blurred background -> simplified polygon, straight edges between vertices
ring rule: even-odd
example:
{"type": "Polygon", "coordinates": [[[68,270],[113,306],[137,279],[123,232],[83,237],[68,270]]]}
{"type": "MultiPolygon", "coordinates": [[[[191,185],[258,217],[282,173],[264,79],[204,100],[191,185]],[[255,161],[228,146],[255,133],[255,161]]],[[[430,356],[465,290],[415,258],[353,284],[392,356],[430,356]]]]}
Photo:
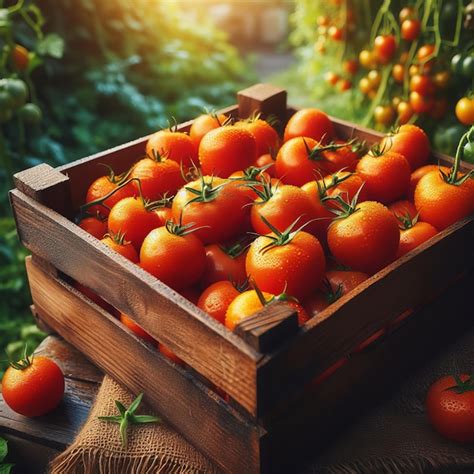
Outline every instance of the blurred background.
{"type": "Polygon", "coordinates": [[[30,302],[23,265],[25,252],[18,243],[7,197],[13,172],[44,162],[55,166],[92,154],[165,127],[172,116],[179,122],[194,117],[206,109],[214,109],[235,103],[235,92],[258,81],[270,82],[288,89],[290,103],[302,106],[316,106],[334,115],[385,131],[407,121],[416,121],[428,130],[435,148],[453,155],[458,140],[467,128],[456,115],[455,104],[473,89],[474,71],[473,2],[462,0],[417,0],[408,2],[385,0],[32,0],[0,1],[0,351],[16,356],[25,343],[32,349],[44,337],[33,324],[28,310],[30,302]],[[398,46],[389,61],[378,61],[374,52],[374,40],[377,35],[393,36],[398,46]],[[413,76],[426,76],[430,80],[425,90],[413,89],[413,76]]]}

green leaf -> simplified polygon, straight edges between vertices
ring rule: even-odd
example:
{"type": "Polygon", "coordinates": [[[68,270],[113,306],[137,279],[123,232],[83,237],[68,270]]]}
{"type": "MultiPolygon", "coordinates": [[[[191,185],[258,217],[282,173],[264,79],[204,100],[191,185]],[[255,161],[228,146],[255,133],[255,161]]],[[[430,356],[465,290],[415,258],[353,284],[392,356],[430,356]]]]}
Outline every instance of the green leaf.
{"type": "Polygon", "coordinates": [[[53,33],[46,35],[43,39],[39,41],[37,46],[37,50],[39,54],[45,56],[49,56],[58,59],[62,57],[64,53],[64,48],[65,46],[64,41],[58,34],[53,33]]]}
{"type": "Polygon", "coordinates": [[[2,438],[0,438],[0,462],[2,462],[5,458],[8,452],[8,445],[6,440],[2,438]]]}
{"type": "Polygon", "coordinates": [[[132,423],[134,424],[149,423],[161,423],[161,418],[157,417],[158,416],[144,415],[132,415],[132,423]]]}
{"type": "Polygon", "coordinates": [[[14,465],[12,464],[3,464],[1,465],[0,466],[0,474],[10,474],[11,470],[14,465]]]}
{"type": "Polygon", "coordinates": [[[143,393],[140,393],[128,408],[128,412],[132,414],[136,411],[141,402],[143,397],[143,393]]]}

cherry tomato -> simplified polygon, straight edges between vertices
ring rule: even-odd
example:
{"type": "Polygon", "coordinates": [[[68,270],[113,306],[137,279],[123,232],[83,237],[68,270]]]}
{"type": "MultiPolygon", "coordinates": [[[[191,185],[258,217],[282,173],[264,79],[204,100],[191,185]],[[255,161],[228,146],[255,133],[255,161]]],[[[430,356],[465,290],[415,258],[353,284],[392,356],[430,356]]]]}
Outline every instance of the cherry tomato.
{"type": "Polygon", "coordinates": [[[392,59],[395,53],[397,46],[395,38],[393,35],[380,35],[375,38],[374,43],[374,50],[377,57],[379,61],[383,64],[388,64],[392,59]]]}
{"type": "Polygon", "coordinates": [[[445,70],[446,71],[441,71],[434,74],[433,79],[433,81],[435,85],[438,89],[446,89],[448,86],[451,78],[449,72],[445,70]]]}
{"type": "Polygon", "coordinates": [[[400,84],[403,83],[404,79],[405,69],[403,65],[401,64],[395,64],[392,69],[392,76],[395,81],[396,82],[400,84]]]}
{"type": "Polygon", "coordinates": [[[410,7],[405,7],[400,10],[399,17],[400,23],[402,23],[405,21],[415,17],[416,15],[414,8],[410,7]]]}
{"type": "Polygon", "coordinates": [[[331,85],[336,85],[339,80],[340,80],[340,76],[335,73],[331,71],[330,71],[325,74],[324,78],[327,83],[331,85]]]}
{"type": "Polygon", "coordinates": [[[405,124],[410,121],[414,113],[412,108],[410,104],[406,101],[402,101],[398,104],[397,109],[398,119],[398,123],[402,125],[405,124]]]}
{"type": "Polygon", "coordinates": [[[434,99],[430,96],[424,96],[417,92],[411,92],[409,98],[411,106],[415,113],[422,114],[420,113],[425,113],[429,112],[432,108],[434,104],[434,99]]]}
{"type": "Polygon", "coordinates": [[[439,433],[447,438],[460,442],[467,443],[474,441],[474,384],[470,375],[463,374],[457,377],[449,376],[443,377],[434,383],[430,388],[427,395],[426,404],[427,415],[432,425],[439,433]]]}
{"type": "Polygon", "coordinates": [[[342,41],[344,38],[344,32],[342,28],[339,28],[333,25],[329,27],[328,32],[328,36],[335,41],[342,41]]]}
{"type": "Polygon", "coordinates": [[[404,20],[401,26],[401,37],[405,40],[409,41],[413,41],[419,37],[421,30],[421,24],[419,20],[415,19],[408,19],[404,20]]]}
{"type": "Polygon", "coordinates": [[[232,301],[241,293],[234,285],[231,281],[219,281],[212,284],[204,290],[199,299],[197,306],[208,314],[214,319],[223,324],[224,324],[227,310],[232,301]]]}
{"type": "Polygon", "coordinates": [[[47,414],[59,405],[62,399],[65,385],[62,371],[54,361],[46,357],[40,356],[26,356],[23,360],[11,364],[7,369],[3,377],[1,386],[3,398],[5,402],[11,409],[20,414],[29,417],[35,417],[47,414]]]}
{"type": "MultiPolygon", "coordinates": [[[[429,65],[428,64],[427,59],[431,57],[434,53],[436,49],[435,45],[433,44],[428,44],[421,47],[420,47],[417,53],[417,58],[419,62],[425,66],[429,65]]],[[[433,60],[428,61],[432,63],[433,60]]]]}
{"type": "Polygon", "coordinates": [[[367,69],[370,69],[376,67],[377,63],[377,59],[375,53],[371,51],[367,50],[362,50],[359,55],[359,61],[362,66],[367,69]]]}
{"type": "Polygon", "coordinates": [[[410,80],[410,90],[418,93],[423,96],[427,96],[432,95],[435,91],[435,85],[429,76],[423,75],[413,75],[410,80]]]}
{"type": "Polygon", "coordinates": [[[369,79],[366,77],[364,77],[360,79],[359,83],[359,87],[360,91],[364,94],[368,94],[371,90],[371,85],[369,79]]]}
{"type": "Polygon", "coordinates": [[[377,89],[379,86],[381,82],[381,76],[380,72],[374,69],[374,70],[369,71],[367,75],[370,85],[372,89],[377,89]]]}
{"type": "Polygon", "coordinates": [[[16,69],[20,71],[25,71],[28,69],[29,61],[29,52],[26,48],[16,43],[12,51],[12,58],[13,64],[16,69]]]}
{"type": "Polygon", "coordinates": [[[459,121],[465,125],[474,125],[474,98],[463,97],[457,102],[455,110],[456,115],[459,121]]]}
{"type": "Polygon", "coordinates": [[[355,59],[350,59],[343,62],[343,69],[347,74],[354,75],[357,73],[358,69],[358,61],[355,59]]]}
{"type": "Polygon", "coordinates": [[[391,105],[377,105],[374,111],[374,116],[376,123],[381,124],[387,126],[394,122],[395,116],[395,112],[391,105]]]}

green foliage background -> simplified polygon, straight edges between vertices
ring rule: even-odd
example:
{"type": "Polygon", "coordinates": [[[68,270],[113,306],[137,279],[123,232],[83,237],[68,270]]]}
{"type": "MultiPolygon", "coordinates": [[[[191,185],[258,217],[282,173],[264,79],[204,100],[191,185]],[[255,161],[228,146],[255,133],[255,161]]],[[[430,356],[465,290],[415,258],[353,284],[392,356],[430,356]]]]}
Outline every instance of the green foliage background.
{"type": "MultiPolygon", "coordinates": [[[[8,346],[8,352],[15,357],[26,340],[32,349],[43,336],[32,326],[28,308],[30,300],[23,263],[26,252],[17,241],[14,223],[9,210],[7,191],[11,185],[11,172],[46,161],[55,166],[108,148],[149,133],[167,125],[167,120],[174,116],[178,122],[198,114],[206,107],[220,107],[235,102],[235,90],[254,82],[255,78],[237,52],[227,41],[225,35],[211,24],[204,14],[194,19],[182,15],[178,5],[170,1],[128,0],[38,0],[25,2],[25,7],[34,8],[39,20],[35,29],[18,14],[13,21],[13,40],[32,51],[31,61],[38,66],[31,74],[32,93],[44,113],[41,125],[27,127],[25,147],[18,148],[19,131],[15,120],[2,126],[8,152],[9,165],[0,169],[0,353],[8,346]]],[[[0,70],[1,77],[10,76],[11,70],[0,70]]]]}

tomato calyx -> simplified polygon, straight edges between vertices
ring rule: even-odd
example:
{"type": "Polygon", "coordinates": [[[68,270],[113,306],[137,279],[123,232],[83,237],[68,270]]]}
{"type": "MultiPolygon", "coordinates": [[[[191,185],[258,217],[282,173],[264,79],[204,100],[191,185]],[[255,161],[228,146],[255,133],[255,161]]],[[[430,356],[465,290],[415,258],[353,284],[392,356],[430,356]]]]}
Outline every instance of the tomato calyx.
{"type": "Polygon", "coordinates": [[[453,391],[457,394],[461,394],[474,391],[474,378],[473,376],[469,376],[464,382],[459,375],[453,375],[454,380],[455,378],[456,385],[454,385],[445,389],[445,391],[453,391]]]}
{"type": "Polygon", "coordinates": [[[448,173],[444,172],[439,166],[439,172],[441,177],[446,183],[451,185],[460,186],[469,179],[474,178],[474,171],[472,170],[462,176],[458,177],[459,167],[464,145],[468,143],[471,143],[471,139],[474,135],[474,126],[471,126],[469,130],[462,136],[458,145],[453,165],[448,173]]]}
{"type": "Polygon", "coordinates": [[[172,219],[168,219],[165,224],[166,230],[171,234],[178,236],[183,237],[192,233],[200,229],[210,227],[208,226],[204,226],[194,227],[196,223],[192,222],[187,224],[182,225],[182,216],[181,214],[179,223],[175,223],[172,219]]]}
{"type": "Polygon", "coordinates": [[[328,278],[324,278],[323,281],[323,291],[322,291],[329,305],[330,304],[331,304],[338,300],[343,294],[343,289],[341,284],[337,285],[336,289],[335,290],[328,278]]]}
{"type": "Polygon", "coordinates": [[[243,244],[247,241],[247,238],[245,237],[232,244],[227,246],[223,245],[219,246],[220,249],[227,255],[231,258],[234,259],[238,258],[238,257],[244,253],[248,246],[243,244]]]}
{"type": "MultiPolygon", "coordinates": [[[[356,138],[352,139],[347,142],[341,143],[330,142],[328,145],[324,145],[320,142],[316,144],[313,148],[310,148],[306,141],[304,137],[302,137],[306,149],[307,155],[307,159],[315,161],[320,161],[327,160],[324,155],[324,152],[331,151],[336,151],[342,148],[349,147],[351,148],[351,151],[354,151],[353,147],[355,146],[358,151],[360,146],[360,145],[356,138]]],[[[323,141],[324,137],[323,135],[322,139],[323,141]]]]}
{"type": "Polygon", "coordinates": [[[99,165],[105,167],[108,171],[107,179],[113,184],[119,185],[121,184],[128,179],[132,171],[132,167],[127,171],[123,173],[116,175],[115,172],[111,166],[107,164],[103,163],[99,163],[99,165]]]}
{"type": "Polygon", "coordinates": [[[223,183],[217,186],[213,186],[213,177],[211,177],[209,181],[206,181],[205,177],[202,176],[200,177],[201,185],[200,189],[196,189],[189,187],[184,187],[187,191],[196,196],[196,197],[187,202],[186,205],[196,202],[210,202],[216,199],[221,190],[227,183],[223,183]]]}
{"type": "Polygon", "coordinates": [[[157,209],[166,208],[171,208],[174,197],[175,196],[169,196],[168,193],[163,194],[163,195],[161,199],[153,201],[143,200],[144,206],[146,210],[146,211],[151,212],[157,209]]]}
{"type": "Polygon", "coordinates": [[[339,185],[349,178],[355,174],[353,173],[349,173],[344,176],[341,176],[336,173],[331,176],[331,181],[328,183],[323,179],[316,181],[317,188],[319,197],[321,200],[328,196],[327,191],[339,185]]]}
{"type": "Polygon", "coordinates": [[[396,214],[396,217],[399,222],[399,228],[402,230],[407,230],[414,227],[417,223],[419,218],[419,211],[412,219],[408,212],[404,212],[406,213],[404,215],[398,214],[396,214]]]}
{"type": "Polygon", "coordinates": [[[277,184],[273,184],[270,179],[263,175],[262,176],[260,181],[253,183],[248,183],[244,185],[248,187],[254,191],[260,200],[259,204],[265,203],[265,202],[269,201],[278,187],[278,182],[277,184]]]}
{"type": "Polygon", "coordinates": [[[340,194],[334,197],[330,196],[324,197],[322,200],[323,202],[328,201],[332,201],[336,203],[337,208],[333,208],[329,209],[335,216],[333,220],[341,219],[345,219],[359,210],[357,206],[359,197],[365,183],[363,183],[359,188],[356,193],[350,202],[347,196],[345,200],[340,194]]]}
{"type": "Polygon", "coordinates": [[[27,346],[26,344],[24,348],[23,357],[18,361],[13,361],[13,360],[9,358],[8,361],[9,364],[13,369],[22,371],[26,369],[32,365],[34,359],[34,355],[28,355],[27,352],[27,346]]]}
{"type": "Polygon", "coordinates": [[[243,181],[250,182],[253,184],[260,184],[260,180],[261,180],[265,171],[275,165],[272,163],[267,164],[261,167],[251,166],[243,170],[243,176],[228,178],[233,181],[243,181]]]}
{"type": "Polygon", "coordinates": [[[161,423],[161,418],[155,416],[145,415],[137,415],[135,414],[143,398],[143,393],[140,393],[127,409],[119,400],[114,401],[120,414],[117,416],[100,416],[97,418],[101,421],[110,422],[119,424],[120,435],[123,447],[127,447],[127,433],[129,425],[152,423],[161,423]]]}
{"type": "Polygon", "coordinates": [[[123,246],[128,244],[131,242],[125,240],[125,233],[124,233],[119,230],[118,232],[114,233],[110,231],[104,235],[104,239],[105,238],[109,237],[112,241],[118,245],[123,246]]]}
{"type": "Polygon", "coordinates": [[[273,295],[268,299],[266,299],[263,293],[256,283],[253,279],[250,284],[256,293],[259,300],[263,307],[267,306],[273,302],[277,301],[282,302],[290,302],[299,303],[299,301],[294,297],[286,293],[286,285],[283,292],[278,295],[273,295]]]}

